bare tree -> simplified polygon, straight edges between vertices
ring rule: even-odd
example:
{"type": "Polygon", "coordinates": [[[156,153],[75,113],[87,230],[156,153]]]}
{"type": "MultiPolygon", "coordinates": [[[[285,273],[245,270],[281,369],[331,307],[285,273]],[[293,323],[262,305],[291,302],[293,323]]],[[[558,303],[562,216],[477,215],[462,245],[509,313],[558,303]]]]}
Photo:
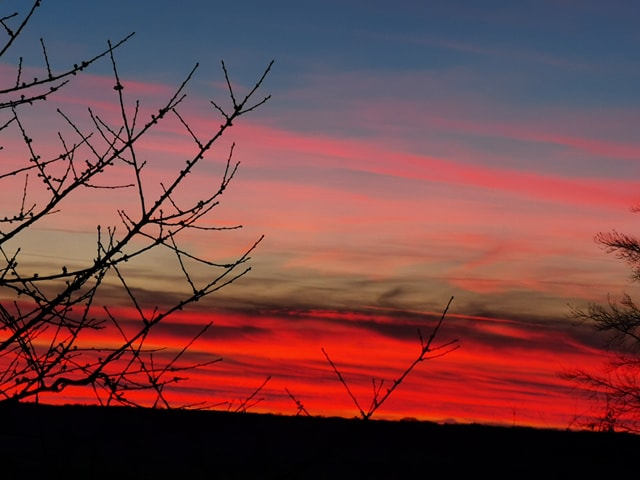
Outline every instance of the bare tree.
{"type": "MultiPolygon", "coordinates": [[[[121,79],[115,55],[131,35],[115,43],[108,42],[104,50],[91,58],[60,69],[50,63],[45,41],[41,39],[41,76],[27,79],[22,57],[15,69],[15,78],[0,87],[0,143],[19,139],[23,154],[7,159],[7,150],[0,150],[4,171],[0,170],[0,191],[18,191],[14,204],[2,203],[0,217],[0,401],[38,400],[44,394],[58,393],[70,387],[89,388],[101,404],[169,405],[165,387],[185,379],[184,372],[221,360],[204,358],[185,363],[184,354],[212,324],[200,325],[184,348],[171,352],[150,343],[150,334],[172,314],[236,281],[251,269],[246,265],[262,236],[239,251],[232,260],[219,262],[192,252],[183,240],[191,231],[210,235],[242,226],[217,226],[210,223],[210,213],[219,205],[220,199],[235,176],[239,165],[232,160],[233,148],[225,155],[226,165],[219,181],[209,192],[189,192],[189,178],[210,160],[212,147],[238,118],[265,103],[270,96],[254,99],[273,63],[269,64],[252,87],[242,96],[234,89],[225,64],[221,63],[230,101],[230,108],[211,101],[211,112],[222,121],[210,121],[210,131],[199,135],[179,109],[186,103],[186,90],[198,67],[197,63],[171,95],[148,118],[139,101],[130,104],[124,94],[128,83],[121,79]],[[117,198],[124,192],[130,193],[135,203],[116,210],[119,225],[102,224],[96,218],[95,254],[76,265],[58,264],[45,271],[28,270],[22,239],[50,217],[64,225],[66,211],[80,195],[99,191],[117,198]],[[38,147],[38,139],[33,137],[33,109],[52,102],[61,89],[74,87],[70,80],[99,61],[110,62],[113,75],[113,101],[118,113],[117,122],[89,107],[81,120],[58,109],[58,153],[38,147]],[[170,118],[180,126],[191,145],[191,151],[175,161],[175,170],[159,184],[153,184],[144,174],[153,168],[153,160],[146,161],[139,145],[145,136],[170,118]],[[160,251],[169,252],[183,285],[175,289],[181,295],[156,305],[143,298],[130,273],[136,263],[160,251]],[[118,301],[129,305],[136,317],[126,319],[103,298],[114,298],[113,290],[119,291],[118,301]],[[96,331],[109,342],[96,342],[96,331]]],[[[0,61],[13,46],[42,2],[36,0],[26,12],[11,13],[0,17],[5,36],[0,49],[0,61]]]]}
{"type": "MultiPolygon", "coordinates": [[[[602,373],[590,372],[578,369],[559,372],[562,377],[573,381],[586,388],[601,413],[593,420],[582,421],[588,428],[596,430],[640,432],[640,310],[629,295],[625,293],[619,301],[609,300],[608,305],[590,304],[584,309],[572,308],[572,314],[579,322],[592,325],[595,330],[605,335],[608,357],[604,360],[602,373]]],[[[633,281],[640,281],[640,239],[615,231],[605,233],[600,233],[594,238],[606,251],[625,261],[631,269],[633,281]]]]}

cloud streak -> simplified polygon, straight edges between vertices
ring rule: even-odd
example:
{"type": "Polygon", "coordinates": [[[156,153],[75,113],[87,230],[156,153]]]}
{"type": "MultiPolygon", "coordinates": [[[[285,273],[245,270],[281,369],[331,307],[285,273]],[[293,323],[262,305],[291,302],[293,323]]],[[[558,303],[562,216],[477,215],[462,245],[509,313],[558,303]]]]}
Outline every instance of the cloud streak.
{"type": "MultiPolygon", "coordinates": [[[[192,393],[215,403],[238,402],[252,393],[267,376],[273,378],[262,393],[264,401],[255,406],[253,410],[293,414],[295,406],[284,392],[286,387],[315,415],[354,415],[358,413],[320,352],[321,346],[327,350],[357,396],[366,404],[371,395],[371,379],[384,380],[387,385],[400,375],[419,352],[418,327],[426,337],[439,316],[438,312],[330,311],[257,311],[250,314],[227,313],[206,309],[199,312],[181,313],[149,339],[150,344],[166,345],[169,354],[180,349],[199,322],[213,320],[216,327],[194,345],[193,359],[203,361],[219,356],[223,360],[193,375],[186,391],[174,391],[173,398],[187,401],[192,393]]],[[[594,366],[600,351],[580,341],[573,328],[560,325],[453,314],[447,317],[435,344],[460,336],[463,348],[444,357],[423,362],[401,386],[380,411],[379,418],[398,418],[410,416],[431,420],[505,422],[515,414],[514,421],[546,427],[564,428],[570,423],[578,401],[556,374],[560,369],[575,365],[594,366]]]]}

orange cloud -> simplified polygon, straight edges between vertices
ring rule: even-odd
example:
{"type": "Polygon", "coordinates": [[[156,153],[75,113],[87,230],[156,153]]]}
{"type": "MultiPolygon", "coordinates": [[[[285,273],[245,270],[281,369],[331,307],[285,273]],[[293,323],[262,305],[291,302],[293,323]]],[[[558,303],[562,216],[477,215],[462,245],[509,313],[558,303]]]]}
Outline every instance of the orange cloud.
{"type": "MultiPolygon", "coordinates": [[[[314,415],[354,416],[358,413],[319,348],[325,348],[365,409],[371,400],[373,378],[389,387],[418,355],[420,348],[417,327],[427,337],[439,313],[348,311],[256,311],[252,313],[226,313],[209,310],[180,312],[150,337],[147,347],[161,346],[167,349],[156,353],[158,363],[179,351],[203,322],[214,321],[214,327],[196,343],[181,363],[186,364],[222,357],[221,362],[188,373],[189,381],[179,388],[168,387],[165,393],[175,404],[190,404],[204,401],[217,408],[235,408],[267,379],[271,377],[257,398],[262,400],[250,410],[294,415],[295,405],[284,389],[289,390],[314,415]]],[[[445,356],[421,363],[381,408],[375,417],[397,419],[408,417],[441,421],[511,423],[564,428],[571,423],[579,403],[578,393],[556,375],[559,370],[570,367],[595,368],[603,352],[581,342],[568,326],[463,315],[452,313],[446,319],[434,345],[460,338],[461,348],[445,356]]],[[[68,389],[63,396],[50,399],[59,402],[78,401],[91,402],[91,396],[84,391],[68,389]]],[[[134,312],[126,309],[112,309],[126,328],[126,318],[135,318],[134,312]]],[[[110,346],[113,338],[97,331],[91,342],[110,346]]]]}

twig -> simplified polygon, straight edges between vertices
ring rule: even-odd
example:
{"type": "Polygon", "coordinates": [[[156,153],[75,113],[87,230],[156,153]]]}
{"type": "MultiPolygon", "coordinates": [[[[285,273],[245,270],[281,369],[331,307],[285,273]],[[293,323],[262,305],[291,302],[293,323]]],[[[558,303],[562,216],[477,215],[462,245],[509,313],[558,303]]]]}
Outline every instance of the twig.
{"type": "Polygon", "coordinates": [[[296,416],[298,416],[302,413],[303,413],[307,416],[311,416],[302,403],[285,387],[285,390],[289,396],[293,401],[296,404],[297,408],[296,416]]]}
{"type": "Polygon", "coordinates": [[[271,376],[268,376],[264,381],[254,392],[241,402],[241,403],[235,410],[235,412],[239,412],[246,413],[247,409],[253,406],[258,403],[263,399],[260,399],[253,403],[249,404],[250,401],[254,399],[254,398],[266,385],[271,379],[271,376]]]}

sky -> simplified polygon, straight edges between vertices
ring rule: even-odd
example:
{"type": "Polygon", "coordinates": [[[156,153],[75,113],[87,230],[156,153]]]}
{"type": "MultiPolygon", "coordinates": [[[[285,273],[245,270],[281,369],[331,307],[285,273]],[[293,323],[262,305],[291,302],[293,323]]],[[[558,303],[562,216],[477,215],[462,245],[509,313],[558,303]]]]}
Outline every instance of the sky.
{"type": "MultiPolygon", "coordinates": [[[[373,418],[495,423],[567,428],[593,407],[580,390],[557,375],[568,368],[598,369],[605,355],[603,339],[571,318],[571,308],[634,292],[627,267],[593,241],[596,233],[614,230],[634,234],[638,219],[630,208],[640,203],[637,180],[640,176],[639,3],[631,1],[407,1],[293,2],[109,1],[45,0],[15,46],[0,61],[0,77],[11,83],[19,55],[26,74],[44,72],[39,38],[45,38],[50,65],[60,69],[94,55],[107,44],[136,32],[116,53],[119,73],[129,101],[140,99],[142,116],[161,106],[198,61],[200,66],[180,110],[197,132],[208,132],[220,122],[209,100],[229,104],[220,60],[224,61],[236,91],[248,91],[273,59],[274,63],[258,95],[272,97],[226,132],[185,193],[198,195],[218,184],[231,143],[240,168],[212,219],[222,225],[242,224],[243,229],[189,237],[192,251],[209,258],[234,258],[262,235],[266,236],[252,254],[250,274],[168,321],[159,331],[158,344],[181,346],[190,334],[185,327],[213,321],[215,326],[191,350],[194,359],[224,358],[197,372],[173,394],[180,401],[204,401],[232,408],[269,378],[251,411],[296,414],[289,391],[314,415],[355,416],[358,412],[321,351],[323,347],[365,405],[371,397],[373,377],[390,385],[420,353],[419,329],[426,338],[449,301],[454,296],[435,343],[459,342],[459,350],[419,364],[373,418]]],[[[133,198],[126,192],[116,195],[95,191],[79,199],[20,239],[25,264],[36,269],[59,269],[60,261],[81,265],[93,256],[96,223],[118,225],[117,210],[133,198]]],[[[115,120],[118,111],[111,64],[106,58],[86,71],[26,120],[43,150],[56,148],[55,129],[64,128],[54,110],[58,107],[85,126],[88,106],[115,120]]],[[[141,145],[151,190],[189,156],[190,140],[178,125],[167,122],[149,134],[141,145]]],[[[152,256],[130,272],[148,308],[175,297],[181,271],[170,259],[152,256]]],[[[24,184],[17,181],[0,192],[3,209],[16,207],[24,184]]],[[[109,300],[126,318],[132,308],[115,295],[109,300]]],[[[82,392],[68,392],[65,400],[88,401],[82,392]]],[[[11,139],[5,139],[4,162],[12,160],[11,139]]]]}

